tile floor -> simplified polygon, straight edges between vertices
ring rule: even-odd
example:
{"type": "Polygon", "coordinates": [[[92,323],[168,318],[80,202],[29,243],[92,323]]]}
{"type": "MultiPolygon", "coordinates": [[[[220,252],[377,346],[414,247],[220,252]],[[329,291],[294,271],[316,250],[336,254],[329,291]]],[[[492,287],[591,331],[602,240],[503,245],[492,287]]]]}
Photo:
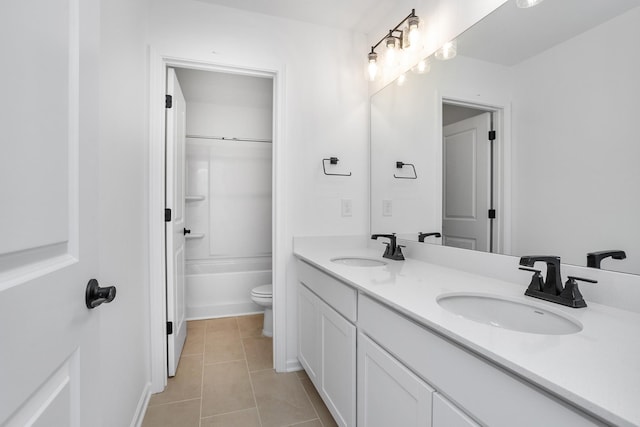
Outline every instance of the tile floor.
{"type": "Polygon", "coordinates": [[[176,375],[168,380],[168,385],[164,392],[152,396],[143,423],[143,427],[279,427],[285,426],[316,427],[337,426],[308,377],[304,371],[278,374],[273,370],[272,339],[261,336],[262,314],[188,322],[188,334],[176,375]]]}

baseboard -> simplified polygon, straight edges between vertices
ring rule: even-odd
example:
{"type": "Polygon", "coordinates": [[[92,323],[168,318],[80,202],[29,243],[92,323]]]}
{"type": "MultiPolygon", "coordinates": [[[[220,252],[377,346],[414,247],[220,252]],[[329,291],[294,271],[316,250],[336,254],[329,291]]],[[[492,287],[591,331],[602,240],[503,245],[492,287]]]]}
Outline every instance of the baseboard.
{"type": "Polygon", "coordinates": [[[140,398],[133,418],[131,423],[131,427],[141,427],[151,395],[151,382],[147,382],[143,390],[140,398]]]}
{"type": "Polygon", "coordinates": [[[236,316],[260,313],[264,311],[258,309],[261,308],[252,302],[247,303],[240,303],[219,305],[201,306],[188,306],[186,310],[186,316],[187,320],[191,320],[206,319],[224,317],[236,316]]]}
{"type": "Polygon", "coordinates": [[[300,363],[297,358],[295,359],[291,359],[287,360],[286,365],[286,372],[290,372],[299,371],[303,369],[302,365],[300,363]]]}

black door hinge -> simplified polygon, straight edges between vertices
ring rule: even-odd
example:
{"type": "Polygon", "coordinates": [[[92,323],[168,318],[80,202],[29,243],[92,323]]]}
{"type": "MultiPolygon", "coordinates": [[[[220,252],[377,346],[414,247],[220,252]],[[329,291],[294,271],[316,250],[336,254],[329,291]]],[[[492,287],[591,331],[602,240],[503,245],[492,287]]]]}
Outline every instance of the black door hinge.
{"type": "Polygon", "coordinates": [[[496,131],[494,130],[492,130],[488,132],[488,138],[490,141],[494,141],[496,138],[496,131]]]}
{"type": "Polygon", "coordinates": [[[167,335],[169,335],[173,334],[173,322],[167,322],[166,328],[167,330],[167,335]]]}
{"type": "Polygon", "coordinates": [[[171,209],[167,208],[165,208],[165,222],[170,222],[171,220],[171,209]]]}
{"type": "Polygon", "coordinates": [[[169,109],[172,108],[172,96],[170,95],[165,95],[165,108],[169,109]]]}
{"type": "Polygon", "coordinates": [[[488,212],[488,218],[491,219],[495,219],[496,217],[496,210],[494,209],[489,209],[488,212]]]}

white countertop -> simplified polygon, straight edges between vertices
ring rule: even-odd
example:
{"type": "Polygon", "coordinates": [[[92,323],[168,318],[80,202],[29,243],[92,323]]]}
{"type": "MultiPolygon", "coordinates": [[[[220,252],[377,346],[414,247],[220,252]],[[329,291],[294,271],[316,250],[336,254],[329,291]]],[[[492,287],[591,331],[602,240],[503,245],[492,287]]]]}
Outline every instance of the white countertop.
{"type": "Polygon", "coordinates": [[[634,313],[587,301],[588,308],[575,309],[524,296],[524,291],[529,283],[516,284],[473,274],[417,260],[394,261],[382,258],[379,250],[364,248],[329,249],[324,245],[297,245],[294,251],[296,256],[446,337],[482,356],[613,424],[627,426],[640,426],[640,314],[634,313]],[[453,292],[487,293],[512,298],[572,317],[583,325],[582,331],[568,335],[543,335],[513,331],[479,323],[458,316],[442,308],[435,299],[440,295],[453,292]],[[387,265],[376,267],[355,267],[334,263],[329,260],[339,256],[363,257],[385,261],[387,265]]]}

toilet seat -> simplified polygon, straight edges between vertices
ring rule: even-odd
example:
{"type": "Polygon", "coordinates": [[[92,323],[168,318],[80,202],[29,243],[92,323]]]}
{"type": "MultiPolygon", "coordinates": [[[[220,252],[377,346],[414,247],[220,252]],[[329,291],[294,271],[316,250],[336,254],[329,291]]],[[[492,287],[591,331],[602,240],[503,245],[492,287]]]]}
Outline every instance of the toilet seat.
{"type": "Polygon", "coordinates": [[[272,297],[272,285],[262,285],[252,289],[251,294],[255,296],[262,297],[272,297]]]}

